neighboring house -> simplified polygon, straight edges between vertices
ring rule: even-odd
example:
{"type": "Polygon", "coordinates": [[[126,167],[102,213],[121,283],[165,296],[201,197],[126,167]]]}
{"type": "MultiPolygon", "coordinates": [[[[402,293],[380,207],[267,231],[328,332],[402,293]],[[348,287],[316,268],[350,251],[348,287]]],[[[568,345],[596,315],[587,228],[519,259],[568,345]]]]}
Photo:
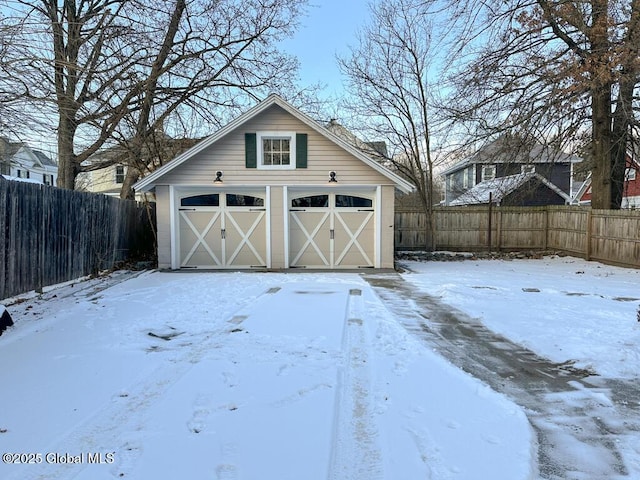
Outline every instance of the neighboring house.
{"type": "Polygon", "coordinates": [[[394,252],[394,193],[396,188],[409,193],[413,186],[289,104],[277,95],[273,94],[214,134],[138,182],[134,187],[139,192],[154,190],[157,202],[158,263],[160,268],[204,268],[208,269],[235,268],[283,269],[288,268],[392,268],[394,252]]]}
{"type": "MultiPolygon", "coordinates": [[[[119,197],[124,183],[127,171],[126,158],[126,150],[120,146],[112,146],[97,153],[84,163],[85,168],[86,166],[106,164],[107,166],[79,174],[77,182],[78,187],[83,190],[113,196],[119,197]]],[[[172,139],[163,135],[163,147],[166,151],[165,155],[169,158],[173,157],[194,145],[199,140],[189,139],[172,139]]],[[[136,194],[136,200],[142,200],[143,194],[136,194]]],[[[154,165],[160,166],[157,160],[154,165]]]]}
{"type": "MultiPolygon", "coordinates": [[[[621,208],[640,209],[640,162],[627,155],[626,159],[625,178],[621,208]]],[[[591,187],[591,175],[589,175],[574,198],[574,202],[580,205],[590,205],[592,192],[591,187]]]]}
{"type": "Polygon", "coordinates": [[[122,165],[111,165],[103,168],[87,172],[83,172],[78,175],[77,184],[77,188],[86,191],[119,197],[126,173],[126,166],[122,165]]]}
{"type": "Polygon", "coordinates": [[[560,205],[569,204],[572,198],[538,173],[522,173],[498,178],[481,182],[465,192],[448,204],[452,206],[475,205],[492,203],[501,206],[529,206],[560,205]]]}
{"type": "Polygon", "coordinates": [[[386,142],[382,141],[369,142],[365,142],[360,139],[349,130],[342,125],[335,119],[331,119],[326,126],[326,127],[330,132],[351,144],[368,156],[382,162],[386,160],[388,155],[386,142]]]}
{"type": "Polygon", "coordinates": [[[11,142],[5,138],[0,137],[0,173],[6,177],[22,179],[35,183],[39,183],[47,185],[55,185],[57,180],[58,170],[57,163],[42,152],[32,148],[21,142],[11,142]]]}
{"type": "Polygon", "coordinates": [[[525,147],[511,136],[504,135],[478,150],[475,154],[442,172],[445,184],[445,205],[464,205],[488,203],[488,193],[492,191],[494,201],[504,204],[523,206],[532,205],[566,204],[570,202],[572,189],[573,166],[582,160],[575,156],[553,150],[548,146],[535,144],[531,147],[525,147]]]}

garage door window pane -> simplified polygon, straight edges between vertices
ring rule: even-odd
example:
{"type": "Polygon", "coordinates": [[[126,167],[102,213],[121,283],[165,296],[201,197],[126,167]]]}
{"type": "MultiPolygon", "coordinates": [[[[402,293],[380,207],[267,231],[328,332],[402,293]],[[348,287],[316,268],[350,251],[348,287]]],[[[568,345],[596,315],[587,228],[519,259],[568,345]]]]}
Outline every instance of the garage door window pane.
{"type": "Polygon", "coordinates": [[[372,200],[367,198],[353,196],[341,195],[336,195],[336,207],[344,207],[367,208],[372,208],[372,200]]]}
{"type": "Polygon", "coordinates": [[[181,200],[181,206],[219,206],[219,194],[206,194],[204,195],[200,195],[183,198],[181,200]]]}
{"type": "Polygon", "coordinates": [[[247,195],[231,194],[226,194],[226,202],[227,206],[235,207],[238,206],[245,206],[264,207],[264,199],[257,197],[247,195]]]}
{"type": "Polygon", "coordinates": [[[312,196],[297,198],[292,200],[292,207],[297,208],[319,208],[328,207],[328,195],[316,195],[312,196]]]}

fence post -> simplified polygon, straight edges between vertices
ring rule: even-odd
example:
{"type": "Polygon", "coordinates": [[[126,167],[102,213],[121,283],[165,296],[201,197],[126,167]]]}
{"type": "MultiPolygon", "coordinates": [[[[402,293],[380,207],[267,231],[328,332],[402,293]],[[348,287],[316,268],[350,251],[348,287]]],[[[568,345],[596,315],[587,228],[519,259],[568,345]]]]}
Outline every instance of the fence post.
{"type": "Polygon", "coordinates": [[[488,217],[488,251],[491,252],[492,248],[492,192],[489,192],[489,196],[488,217]]]}
{"type": "Polygon", "coordinates": [[[587,212],[586,227],[586,247],[585,258],[588,262],[591,258],[592,242],[592,210],[590,207],[587,212]]]}
{"type": "Polygon", "coordinates": [[[499,253],[502,249],[502,233],[503,219],[502,208],[498,206],[497,215],[497,231],[496,233],[497,241],[496,249],[499,253]]]}
{"type": "Polygon", "coordinates": [[[544,209],[545,214],[544,235],[543,249],[546,251],[548,248],[549,225],[549,206],[545,206],[544,209]]]}

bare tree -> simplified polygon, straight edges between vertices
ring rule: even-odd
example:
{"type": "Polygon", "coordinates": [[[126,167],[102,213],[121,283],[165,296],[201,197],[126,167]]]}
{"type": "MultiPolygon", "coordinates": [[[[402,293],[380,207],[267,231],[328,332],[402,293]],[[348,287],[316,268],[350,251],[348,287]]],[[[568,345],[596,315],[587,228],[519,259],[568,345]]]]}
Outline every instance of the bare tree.
{"type": "Polygon", "coordinates": [[[472,135],[491,135],[508,130],[541,142],[553,143],[556,148],[570,149],[586,157],[592,170],[593,192],[592,207],[601,209],[620,208],[623,193],[625,154],[632,140],[633,127],[638,124],[638,85],[640,81],[640,0],[589,0],[580,2],[543,0],[468,0],[449,4],[451,18],[461,35],[456,37],[452,55],[459,61],[457,69],[450,68],[452,92],[446,104],[456,127],[466,126],[472,135]]]}
{"type": "Polygon", "coordinates": [[[277,51],[277,41],[292,33],[306,0],[156,0],[152,2],[143,0],[16,0],[7,2],[13,11],[12,24],[21,30],[8,52],[14,75],[0,80],[29,104],[49,107],[43,121],[56,121],[59,165],[58,186],[73,189],[77,173],[97,165],[86,166],[86,161],[116,136],[125,138],[131,164],[124,191],[125,197],[131,194],[130,187],[142,170],[133,160],[139,160],[151,134],[166,126],[171,118],[181,112],[194,109],[204,121],[217,121],[221,107],[242,108],[250,101],[272,89],[279,90],[291,85],[297,68],[297,61],[277,51]]]}
{"type": "Polygon", "coordinates": [[[427,2],[411,0],[389,0],[371,6],[371,23],[359,34],[359,45],[351,50],[350,58],[339,59],[340,70],[347,77],[350,96],[344,103],[355,114],[357,121],[367,125],[369,135],[375,136],[375,140],[385,140],[391,148],[383,160],[416,186],[421,205],[427,215],[427,250],[435,247],[435,227],[433,209],[436,200],[434,194],[434,170],[436,163],[431,147],[432,137],[429,118],[431,97],[428,73],[433,55],[431,38],[432,28],[429,6],[427,2]]]}

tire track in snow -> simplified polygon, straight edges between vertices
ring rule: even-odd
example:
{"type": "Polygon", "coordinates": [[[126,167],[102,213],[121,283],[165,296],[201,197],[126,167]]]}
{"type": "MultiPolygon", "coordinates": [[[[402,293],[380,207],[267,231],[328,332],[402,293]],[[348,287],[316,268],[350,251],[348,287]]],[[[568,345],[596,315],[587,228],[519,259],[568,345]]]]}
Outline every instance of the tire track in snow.
{"type": "Polygon", "coordinates": [[[341,346],[345,356],[345,362],[338,375],[338,388],[336,394],[331,461],[329,468],[328,480],[346,480],[361,479],[374,480],[383,478],[382,453],[379,446],[377,429],[374,420],[374,410],[372,394],[371,345],[366,331],[367,327],[364,323],[364,307],[361,289],[351,289],[348,302],[346,323],[341,346]]]}
{"type": "Polygon", "coordinates": [[[568,364],[555,364],[493,332],[477,321],[427,294],[420,292],[398,275],[394,274],[379,275],[370,274],[363,276],[405,329],[433,348],[455,365],[507,396],[523,408],[538,436],[538,457],[540,478],[555,480],[586,478],[607,480],[615,478],[628,478],[638,471],[637,465],[625,465],[619,440],[626,437],[630,439],[636,438],[640,427],[638,420],[639,409],[618,399],[625,394],[632,396],[638,393],[638,388],[624,382],[624,386],[617,385],[615,380],[598,377],[586,378],[594,374],[577,369],[568,364]],[[616,419],[615,425],[607,425],[604,419],[616,419]],[[572,398],[567,405],[566,398],[572,398]]]}
{"type": "MultiPolygon", "coordinates": [[[[221,339],[235,328],[246,316],[237,314],[265,300],[277,290],[270,289],[258,296],[245,301],[234,309],[235,313],[228,316],[228,320],[221,323],[202,338],[196,337],[185,353],[164,361],[138,382],[125,394],[117,395],[109,403],[97,408],[92,415],[63,434],[45,448],[46,452],[68,453],[75,455],[81,452],[116,452],[115,462],[109,466],[112,475],[117,478],[126,476],[126,472],[133,468],[142,449],[141,444],[136,437],[137,432],[144,429],[144,412],[148,409],[172,386],[188,373],[221,339]]],[[[67,478],[74,478],[93,465],[86,462],[76,464],[53,464],[43,463],[11,474],[3,480],[41,480],[67,478]]],[[[229,472],[218,472],[221,479],[232,478],[224,475],[229,472]]]]}

